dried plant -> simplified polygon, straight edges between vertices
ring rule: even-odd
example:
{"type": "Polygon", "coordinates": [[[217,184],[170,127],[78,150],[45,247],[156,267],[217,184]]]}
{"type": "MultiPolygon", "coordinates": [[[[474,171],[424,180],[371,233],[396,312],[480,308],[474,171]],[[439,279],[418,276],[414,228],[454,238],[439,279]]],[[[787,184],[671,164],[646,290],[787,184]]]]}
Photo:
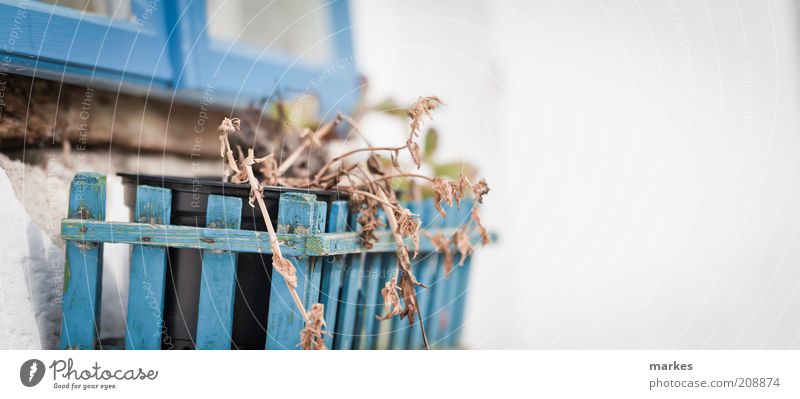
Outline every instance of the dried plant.
{"type": "Polygon", "coordinates": [[[453,235],[451,239],[458,250],[460,254],[459,266],[463,266],[466,259],[474,250],[469,240],[469,236],[466,227],[468,226],[464,226],[458,229],[453,235]]]}
{"type": "Polygon", "coordinates": [[[328,349],[324,341],[323,334],[328,334],[322,329],[325,325],[324,316],[324,305],[318,303],[313,304],[308,314],[308,319],[304,327],[300,333],[300,345],[303,349],[318,350],[324,350],[328,349]]]}
{"type": "MultiPolygon", "coordinates": [[[[225,176],[233,182],[250,184],[250,206],[258,203],[267,226],[273,255],[273,268],[284,278],[293,298],[305,321],[305,326],[301,332],[301,346],[305,349],[325,349],[323,336],[324,319],[323,304],[313,304],[308,312],[304,309],[296,290],[297,282],[296,270],[292,262],[282,256],[279,243],[264,202],[261,183],[303,189],[333,189],[349,193],[351,213],[358,213],[357,221],[361,227],[360,237],[365,248],[371,248],[377,240],[375,231],[385,225],[379,214],[384,214],[396,246],[397,266],[395,274],[387,281],[381,292],[384,299],[385,316],[375,316],[382,320],[396,316],[407,317],[411,326],[419,319],[424,344],[428,347],[427,338],[417,302],[416,287],[427,287],[414,276],[405,240],[410,239],[414,247],[413,257],[418,256],[420,227],[419,217],[401,205],[394,191],[392,182],[397,179],[412,181],[419,180],[428,182],[433,192],[436,209],[443,218],[447,215],[443,205],[453,206],[454,200],[459,207],[469,188],[477,202],[481,204],[489,189],[484,179],[473,185],[463,173],[454,181],[438,176],[433,177],[404,171],[399,159],[401,151],[408,151],[417,170],[429,155],[427,149],[424,158],[418,141],[422,124],[442,102],[437,96],[420,97],[407,112],[410,119],[408,137],[403,145],[394,147],[374,147],[367,142],[367,146],[347,151],[330,159],[312,174],[287,176],[288,172],[304,153],[319,146],[321,140],[332,132],[342,121],[346,121],[359,136],[361,130],[350,116],[337,115],[335,119],[321,125],[314,131],[306,129],[299,133],[301,144],[281,162],[270,155],[256,159],[252,148],[248,148],[246,157],[239,149],[238,162],[228,139],[229,135],[236,133],[240,127],[240,120],[225,118],[219,128],[221,144],[221,156],[227,160],[225,176]],[[352,156],[365,152],[370,154],[364,162],[352,162],[352,156]],[[252,170],[257,164],[264,181],[259,182],[252,170]]],[[[448,239],[439,232],[433,236],[423,231],[444,257],[445,270],[448,276],[453,266],[453,256],[450,246],[455,245],[461,255],[460,265],[473,250],[469,237],[473,230],[478,229],[485,244],[490,236],[481,223],[477,208],[473,208],[471,220],[448,239]]]]}
{"type": "Polygon", "coordinates": [[[476,227],[480,233],[481,237],[482,245],[487,245],[491,243],[491,238],[489,234],[487,229],[483,225],[477,207],[473,207],[471,213],[472,221],[474,222],[476,227]]]}
{"type": "Polygon", "coordinates": [[[401,313],[402,311],[402,307],[400,303],[400,298],[398,294],[398,289],[397,284],[394,280],[386,281],[384,288],[381,289],[381,293],[384,299],[384,304],[385,314],[383,317],[376,315],[376,318],[380,320],[387,320],[401,313]]]}
{"type": "Polygon", "coordinates": [[[443,268],[445,272],[445,276],[448,277],[452,269],[454,262],[453,254],[450,248],[451,241],[444,236],[441,232],[437,232],[436,234],[432,235],[428,234],[429,237],[435,248],[442,254],[443,258],[443,268]]]}

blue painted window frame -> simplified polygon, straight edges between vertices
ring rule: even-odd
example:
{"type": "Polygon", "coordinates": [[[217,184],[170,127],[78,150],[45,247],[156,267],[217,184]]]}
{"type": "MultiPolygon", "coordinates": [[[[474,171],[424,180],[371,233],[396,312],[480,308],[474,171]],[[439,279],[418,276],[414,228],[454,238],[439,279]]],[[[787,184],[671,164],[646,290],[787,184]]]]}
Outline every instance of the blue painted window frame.
{"type": "Polygon", "coordinates": [[[323,118],[329,118],[336,112],[348,112],[354,108],[359,98],[360,76],[355,67],[348,2],[344,0],[332,0],[324,5],[330,14],[332,30],[329,37],[334,45],[334,59],[322,64],[309,63],[300,58],[267,48],[261,49],[244,44],[223,42],[210,37],[207,30],[205,0],[130,0],[135,21],[122,21],[31,0],[0,0],[0,71],[101,87],[111,85],[123,91],[160,93],[177,100],[197,98],[198,94],[214,91],[215,103],[243,107],[252,104],[254,100],[274,100],[279,92],[284,99],[299,95],[310,95],[319,98],[323,118]],[[1,40],[15,37],[12,47],[1,40]]]}
{"type": "Polygon", "coordinates": [[[125,82],[132,85],[168,86],[173,76],[173,70],[168,58],[164,56],[167,41],[166,22],[160,0],[131,0],[131,9],[136,21],[122,21],[86,13],[76,10],[30,0],[0,0],[0,37],[3,73],[15,73],[85,84],[109,82],[125,82]]]}

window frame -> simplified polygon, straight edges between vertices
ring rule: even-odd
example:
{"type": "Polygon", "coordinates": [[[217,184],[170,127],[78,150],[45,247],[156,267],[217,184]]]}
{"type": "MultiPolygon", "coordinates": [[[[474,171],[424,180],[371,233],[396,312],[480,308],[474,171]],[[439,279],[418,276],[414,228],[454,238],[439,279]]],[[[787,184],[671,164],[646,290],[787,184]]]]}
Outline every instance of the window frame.
{"type": "Polygon", "coordinates": [[[322,64],[315,64],[276,50],[262,49],[243,43],[229,43],[211,38],[207,31],[206,0],[130,0],[135,21],[118,20],[65,7],[29,0],[0,0],[0,72],[18,74],[96,87],[108,87],[125,92],[153,94],[184,102],[192,102],[212,89],[216,103],[241,108],[261,100],[274,100],[279,93],[284,100],[299,95],[310,95],[319,98],[322,117],[330,117],[332,113],[352,111],[360,96],[361,77],[357,72],[352,44],[349,3],[345,0],[332,0],[324,4],[331,18],[331,31],[328,37],[333,41],[333,60],[322,64]]]}

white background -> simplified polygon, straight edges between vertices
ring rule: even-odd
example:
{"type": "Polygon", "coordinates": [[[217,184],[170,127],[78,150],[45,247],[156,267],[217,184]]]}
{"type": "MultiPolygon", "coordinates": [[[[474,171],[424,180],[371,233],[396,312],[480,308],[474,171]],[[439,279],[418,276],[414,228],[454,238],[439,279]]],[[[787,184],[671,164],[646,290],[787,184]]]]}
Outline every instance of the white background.
{"type": "MultiPolygon", "coordinates": [[[[590,1],[414,1],[398,2],[355,1],[352,6],[356,49],[361,70],[371,79],[369,98],[376,100],[389,96],[406,105],[421,95],[439,94],[447,104],[434,121],[442,134],[440,160],[466,159],[480,167],[492,187],[483,219],[502,236],[500,243],[479,252],[468,307],[467,346],[475,348],[800,348],[800,244],[796,233],[800,225],[800,162],[800,84],[800,9],[794,0],[590,1]]],[[[399,142],[405,131],[379,117],[364,123],[380,142],[399,142]]]]}

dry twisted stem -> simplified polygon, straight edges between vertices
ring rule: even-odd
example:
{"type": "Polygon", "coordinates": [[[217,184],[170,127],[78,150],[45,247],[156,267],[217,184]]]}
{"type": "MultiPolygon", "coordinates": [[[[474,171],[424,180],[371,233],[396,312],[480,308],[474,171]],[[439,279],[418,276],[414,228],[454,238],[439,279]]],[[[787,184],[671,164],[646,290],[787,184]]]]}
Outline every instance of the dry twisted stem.
{"type": "Polygon", "coordinates": [[[327,349],[321,339],[322,328],[325,324],[321,304],[313,304],[310,313],[306,311],[296,290],[297,284],[296,270],[293,264],[287,259],[283,257],[277,236],[263,198],[263,189],[256,178],[253,169],[253,164],[262,163],[270,159],[272,155],[255,159],[252,148],[248,148],[248,156],[244,158],[239,169],[235,164],[227,135],[238,130],[238,123],[225,117],[219,129],[223,148],[220,153],[223,157],[227,156],[229,163],[233,162],[229,167],[236,172],[234,177],[237,181],[246,182],[250,185],[250,193],[249,204],[254,207],[254,199],[258,204],[267,227],[270,244],[273,254],[273,269],[283,277],[287,286],[296,305],[306,323],[304,328],[301,332],[301,345],[303,349],[327,349]]]}

